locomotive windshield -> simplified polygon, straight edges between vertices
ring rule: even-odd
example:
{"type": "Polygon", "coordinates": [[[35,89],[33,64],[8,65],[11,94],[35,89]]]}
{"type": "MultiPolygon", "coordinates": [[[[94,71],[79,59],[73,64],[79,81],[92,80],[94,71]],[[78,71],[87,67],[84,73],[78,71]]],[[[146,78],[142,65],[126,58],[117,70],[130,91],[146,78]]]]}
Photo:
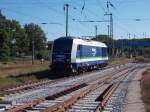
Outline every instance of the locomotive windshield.
{"type": "Polygon", "coordinates": [[[59,39],[54,41],[53,50],[54,53],[71,53],[72,47],[72,39],[59,39]]]}

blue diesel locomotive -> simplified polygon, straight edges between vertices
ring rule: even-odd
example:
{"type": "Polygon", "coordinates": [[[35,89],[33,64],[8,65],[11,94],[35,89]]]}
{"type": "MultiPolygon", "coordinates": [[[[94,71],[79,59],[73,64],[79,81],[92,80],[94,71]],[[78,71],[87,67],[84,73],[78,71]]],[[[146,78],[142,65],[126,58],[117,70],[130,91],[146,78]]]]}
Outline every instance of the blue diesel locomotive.
{"type": "Polygon", "coordinates": [[[108,58],[107,46],[104,43],[91,40],[88,40],[71,37],[61,37],[55,40],[54,41],[51,56],[51,64],[50,66],[52,70],[59,71],[64,71],[76,73],[78,72],[87,71],[87,70],[101,67],[107,64],[108,58]]]}

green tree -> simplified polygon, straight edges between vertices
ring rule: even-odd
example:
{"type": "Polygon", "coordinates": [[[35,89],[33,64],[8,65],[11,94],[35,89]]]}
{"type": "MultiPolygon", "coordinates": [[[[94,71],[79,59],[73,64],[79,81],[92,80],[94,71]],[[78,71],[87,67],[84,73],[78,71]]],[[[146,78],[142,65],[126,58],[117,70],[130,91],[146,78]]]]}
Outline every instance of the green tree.
{"type": "Polygon", "coordinates": [[[32,51],[32,41],[34,41],[35,49],[37,54],[42,56],[41,50],[44,51],[42,50],[46,50],[46,37],[44,32],[39,25],[37,25],[32,23],[30,24],[26,24],[24,28],[25,28],[27,35],[28,38],[30,42],[30,51],[32,51]]]}
{"type": "Polygon", "coordinates": [[[29,46],[29,41],[27,37],[27,34],[26,34],[24,29],[20,29],[17,34],[15,34],[16,41],[17,51],[20,55],[25,54],[23,55],[28,54],[29,46]]]}
{"type": "Polygon", "coordinates": [[[19,55],[23,54],[27,54],[29,50],[29,41],[27,37],[27,35],[24,29],[25,28],[22,28],[19,22],[15,20],[11,20],[7,19],[6,18],[1,12],[0,10],[0,29],[2,29],[7,32],[7,34],[9,38],[9,46],[8,44],[10,51],[10,55],[12,56],[16,56],[16,53],[20,54],[19,55]]]}
{"type": "Polygon", "coordinates": [[[0,30],[0,60],[7,61],[8,61],[10,54],[10,45],[9,47],[10,43],[10,40],[8,34],[5,30],[1,29],[0,30]]]}
{"type": "Polygon", "coordinates": [[[24,54],[24,55],[27,54],[28,54],[29,46],[29,38],[28,40],[27,35],[24,29],[22,28],[21,27],[21,26],[18,21],[14,20],[12,20],[11,23],[11,29],[10,27],[11,31],[10,29],[11,33],[11,40],[12,44],[13,48],[12,46],[12,52],[13,50],[12,54],[16,54],[16,53],[20,56],[24,54]]]}
{"type": "Polygon", "coordinates": [[[35,46],[35,50],[38,52],[36,53],[42,56],[42,53],[44,56],[44,53],[42,51],[46,49],[46,37],[43,30],[42,30],[40,26],[37,25],[32,23],[33,24],[26,24],[25,27],[21,27],[20,23],[18,21],[14,20],[10,20],[5,17],[0,10],[0,25],[1,35],[0,40],[1,38],[0,45],[1,45],[0,50],[0,57],[1,59],[5,57],[12,56],[17,56],[15,55],[22,56],[23,54],[26,55],[31,55],[32,47],[32,40],[34,37],[35,46]]]}
{"type": "Polygon", "coordinates": [[[1,10],[0,12],[0,27],[2,30],[5,26],[6,22],[6,17],[2,15],[1,10]]]}

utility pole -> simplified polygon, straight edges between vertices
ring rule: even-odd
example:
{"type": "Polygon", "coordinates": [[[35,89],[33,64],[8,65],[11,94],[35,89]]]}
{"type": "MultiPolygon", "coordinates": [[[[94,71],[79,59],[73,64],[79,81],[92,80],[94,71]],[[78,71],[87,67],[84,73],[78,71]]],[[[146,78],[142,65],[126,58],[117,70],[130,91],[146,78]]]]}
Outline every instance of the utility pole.
{"type": "Polygon", "coordinates": [[[112,13],[107,14],[109,13],[104,14],[110,16],[108,28],[108,35],[112,40],[112,57],[114,57],[114,45],[113,32],[113,18],[112,13]]]}
{"type": "Polygon", "coordinates": [[[34,40],[34,36],[32,31],[32,66],[34,63],[35,52],[35,48],[34,43],[35,43],[34,40]]]}
{"type": "Polygon", "coordinates": [[[98,29],[96,24],[95,26],[95,36],[96,40],[98,40],[97,37],[97,31],[98,29]]]}
{"type": "Polygon", "coordinates": [[[68,12],[69,4],[65,4],[66,16],[66,36],[68,36],[68,12]]]}
{"type": "Polygon", "coordinates": [[[110,26],[108,25],[107,24],[108,33],[108,37],[110,37],[110,32],[109,29],[110,31],[110,26]]]}
{"type": "Polygon", "coordinates": [[[109,27],[108,34],[109,36],[112,40],[112,57],[114,57],[115,52],[114,45],[113,32],[113,15],[114,14],[110,13],[109,5],[110,6],[114,8],[115,8],[113,4],[108,0],[107,1],[107,11],[105,15],[109,16],[109,27]]]}
{"type": "MultiPolygon", "coordinates": [[[[108,34],[107,43],[108,41],[107,45],[110,45],[111,44],[109,40],[110,40],[109,37],[110,37],[109,33],[110,35],[109,31],[110,33],[109,29],[110,25],[109,27],[109,23],[107,26],[108,33],[107,31],[108,34]]],[[[111,50],[109,47],[109,52],[111,50]]],[[[110,53],[109,54],[110,56],[110,53]]]]}
{"type": "Polygon", "coordinates": [[[121,36],[121,56],[123,56],[123,51],[124,47],[123,40],[123,36],[121,36]]]}
{"type": "Polygon", "coordinates": [[[131,59],[131,42],[130,38],[131,34],[129,32],[129,56],[131,59]]]}
{"type": "Polygon", "coordinates": [[[111,12],[110,14],[110,36],[112,39],[112,55],[114,58],[115,52],[114,39],[113,36],[113,17],[111,12]]]}
{"type": "Polygon", "coordinates": [[[110,36],[113,40],[113,20],[112,13],[108,14],[110,15],[110,36]]]}
{"type": "Polygon", "coordinates": [[[135,57],[136,55],[136,49],[135,44],[136,40],[135,42],[136,35],[134,34],[133,42],[132,46],[133,44],[133,51],[135,57]]]}

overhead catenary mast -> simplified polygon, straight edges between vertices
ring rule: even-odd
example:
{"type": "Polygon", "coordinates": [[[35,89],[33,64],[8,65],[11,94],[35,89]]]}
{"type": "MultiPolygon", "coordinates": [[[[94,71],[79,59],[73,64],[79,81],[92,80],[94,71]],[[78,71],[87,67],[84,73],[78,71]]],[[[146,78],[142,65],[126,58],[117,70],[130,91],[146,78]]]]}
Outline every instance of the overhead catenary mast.
{"type": "Polygon", "coordinates": [[[114,8],[115,8],[113,4],[108,0],[107,1],[107,13],[106,11],[105,15],[109,16],[109,20],[108,31],[108,38],[109,36],[112,40],[112,57],[114,57],[114,46],[113,33],[113,15],[110,11],[109,5],[110,6],[114,8]]]}
{"type": "Polygon", "coordinates": [[[96,24],[95,26],[95,36],[96,40],[98,40],[97,37],[97,32],[98,28],[96,24]]]}
{"type": "Polygon", "coordinates": [[[66,38],[68,35],[68,12],[69,4],[65,4],[64,9],[66,13],[66,38]]]}

